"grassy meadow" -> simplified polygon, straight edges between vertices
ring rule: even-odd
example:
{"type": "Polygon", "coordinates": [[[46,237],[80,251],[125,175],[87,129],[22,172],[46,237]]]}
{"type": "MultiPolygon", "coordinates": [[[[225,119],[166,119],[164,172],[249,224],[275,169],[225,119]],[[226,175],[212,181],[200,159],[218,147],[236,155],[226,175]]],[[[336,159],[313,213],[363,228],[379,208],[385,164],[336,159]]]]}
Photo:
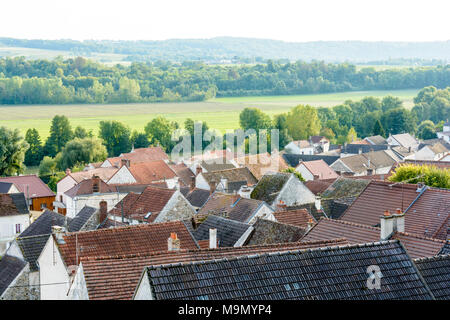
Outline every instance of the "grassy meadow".
{"type": "Polygon", "coordinates": [[[291,108],[299,104],[309,104],[315,106],[323,106],[327,107],[337,105],[348,99],[359,100],[367,96],[372,96],[381,98],[387,95],[396,96],[403,100],[404,106],[410,108],[413,104],[412,100],[419,90],[389,90],[385,91],[367,91],[321,94],[285,96],[229,97],[225,98],[218,98],[204,102],[170,103],[118,104],[100,105],[96,104],[88,105],[84,104],[78,105],[38,105],[0,106],[0,126],[5,126],[11,128],[18,128],[24,135],[28,128],[36,128],[44,140],[48,137],[52,117],[58,114],[67,115],[73,128],[79,125],[97,134],[98,125],[101,120],[117,120],[129,125],[131,129],[142,130],[149,121],[157,116],[163,116],[182,125],[186,118],[191,118],[195,120],[206,121],[210,127],[224,132],[228,129],[236,129],[239,125],[239,112],[246,107],[257,107],[272,116],[278,113],[287,112],[291,108]]]}

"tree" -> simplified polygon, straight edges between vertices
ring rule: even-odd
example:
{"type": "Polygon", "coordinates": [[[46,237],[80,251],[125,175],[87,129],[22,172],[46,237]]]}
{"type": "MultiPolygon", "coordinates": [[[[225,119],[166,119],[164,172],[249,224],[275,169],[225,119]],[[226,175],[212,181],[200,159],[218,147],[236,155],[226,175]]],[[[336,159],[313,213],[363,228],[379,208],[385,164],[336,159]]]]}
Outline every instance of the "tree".
{"type": "Polygon", "coordinates": [[[172,134],[178,127],[178,123],[168,121],[166,118],[160,116],[153,119],[145,126],[145,132],[151,139],[151,144],[155,145],[159,145],[163,147],[166,152],[170,152],[175,144],[172,140],[172,134]]]}
{"type": "Polygon", "coordinates": [[[43,178],[44,177],[48,177],[54,175],[58,170],[56,161],[52,157],[46,156],[41,160],[41,161],[39,165],[39,171],[38,173],[39,177],[43,178]]]}
{"type": "Polygon", "coordinates": [[[382,115],[381,120],[383,127],[386,131],[386,133],[393,134],[405,133],[406,132],[410,133],[414,133],[416,129],[416,123],[413,114],[409,111],[403,108],[393,109],[388,111],[382,115]]]}
{"type": "Polygon", "coordinates": [[[69,121],[67,117],[63,115],[56,115],[52,120],[52,124],[50,130],[50,135],[47,140],[44,146],[44,155],[47,155],[53,157],[64,147],[67,142],[73,138],[73,133],[69,121]]]}
{"type": "Polygon", "coordinates": [[[409,164],[405,164],[396,168],[394,174],[389,177],[390,181],[398,182],[402,182],[415,184],[420,182],[431,187],[442,188],[450,189],[450,170],[447,168],[441,169],[434,166],[420,165],[409,164]]]}
{"type": "Polygon", "coordinates": [[[418,128],[417,132],[417,136],[421,139],[432,139],[436,138],[436,131],[435,126],[433,122],[429,120],[424,120],[426,121],[422,121],[418,128]]]}
{"type": "Polygon", "coordinates": [[[150,142],[146,133],[138,132],[135,130],[134,130],[131,136],[131,141],[134,148],[145,148],[149,147],[150,143],[150,142]]]}
{"type": "Polygon", "coordinates": [[[0,176],[6,176],[18,174],[22,173],[24,170],[24,166],[23,164],[25,156],[25,153],[29,146],[27,142],[23,140],[23,138],[20,134],[18,129],[11,130],[5,127],[0,127],[0,176]]]}
{"type": "Polygon", "coordinates": [[[256,108],[246,108],[239,114],[239,121],[240,125],[243,130],[253,129],[258,132],[258,130],[265,129],[269,129],[271,126],[271,121],[269,116],[260,110],[256,108]]]}
{"type": "Polygon", "coordinates": [[[77,126],[74,131],[74,138],[78,138],[83,139],[89,137],[93,137],[92,131],[89,131],[89,132],[84,128],[80,126],[77,126]]]}
{"type": "Polygon", "coordinates": [[[126,77],[124,77],[119,80],[119,89],[117,93],[117,101],[126,102],[135,102],[140,100],[140,87],[138,81],[134,79],[129,79],[126,77]]]}
{"type": "Polygon", "coordinates": [[[298,105],[289,112],[287,116],[286,123],[288,130],[290,136],[295,140],[309,139],[310,136],[319,134],[321,127],[320,121],[318,117],[317,110],[313,107],[309,105],[298,105]]]}
{"type": "Polygon", "coordinates": [[[334,142],[336,137],[336,136],[332,129],[326,127],[322,127],[320,133],[320,135],[326,137],[330,142],[334,142]]]}
{"type": "Polygon", "coordinates": [[[73,167],[95,162],[104,161],[107,156],[107,151],[101,140],[96,138],[86,138],[82,139],[76,138],[67,143],[61,152],[60,162],[58,165],[61,169],[70,168],[72,169],[73,167]]]}
{"type": "Polygon", "coordinates": [[[395,97],[388,95],[383,98],[381,104],[381,108],[383,112],[386,112],[390,110],[399,108],[403,107],[402,101],[397,97],[395,97]]]}
{"type": "Polygon", "coordinates": [[[39,133],[35,128],[27,130],[25,137],[25,141],[28,143],[29,147],[25,154],[25,159],[24,163],[28,166],[35,166],[39,165],[40,161],[42,160],[43,152],[43,148],[39,133]]]}
{"type": "Polygon", "coordinates": [[[294,174],[299,180],[304,182],[305,180],[302,176],[300,172],[296,171],[295,168],[291,167],[288,168],[283,170],[283,172],[288,173],[294,173],[294,174]]]}
{"type": "Polygon", "coordinates": [[[195,123],[199,123],[198,127],[199,126],[201,125],[201,136],[200,136],[202,143],[202,150],[207,147],[207,146],[209,142],[207,141],[203,141],[203,137],[205,133],[209,130],[209,127],[205,121],[202,122],[198,121],[197,122],[191,119],[192,118],[187,118],[184,123],[184,127],[190,136],[191,138],[191,146],[192,150],[194,150],[195,130],[195,123]]]}
{"type": "Polygon", "coordinates": [[[278,114],[274,116],[273,125],[274,129],[278,129],[279,131],[279,147],[280,151],[282,149],[292,140],[290,136],[289,136],[287,124],[287,115],[283,113],[284,114],[278,114]]]}
{"type": "Polygon", "coordinates": [[[376,120],[373,130],[373,135],[379,135],[383,137],[386,137],[386,134],[384,129],[379,119],[376,120]]]}
{"type": "Polygon", "coordinates": [[[120,122],[116,121],[100,121],[100,125],[99,136],[103,141],[108,153],[108,156],[112,157],[114,156],[118,156],[122,153],[130,152],[131,148],[131,140],[130,135],[131,133],[129,128],[120,122]]]}

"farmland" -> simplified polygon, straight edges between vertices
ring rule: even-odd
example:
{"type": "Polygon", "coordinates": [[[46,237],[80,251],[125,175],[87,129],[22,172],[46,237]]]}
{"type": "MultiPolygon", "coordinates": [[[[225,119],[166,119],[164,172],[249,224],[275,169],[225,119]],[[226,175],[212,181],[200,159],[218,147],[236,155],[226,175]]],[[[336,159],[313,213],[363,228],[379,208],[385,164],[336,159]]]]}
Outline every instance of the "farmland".
{"type": "Polygon", "coordinates": [[[405,106],[409,108],[413,105],[412,100],[419,90],[388,90],[384,91],[368,91],[288,96],[267,96],[218,98],[204,102],[170,103],[124,104],[106,104],[54,105],[30,105],[0,106],[0,126],[5,126],[11,128],[18,128],[24,135],[28,128],[36,128],[43,139],[47,138],[51,122],[54,115],[61,114],[68,116],[73,127],[80,125],[88,130],[93,130],[96,134],[100,120],[117,120],[129,125],[131,129],[142,130],[148,121],[157,116],[162,116],[182,124],[186,118],[190,118],[207,122],[210,128],[218,129],[223,132],[227,129],[233,129],[239,127],[239,112],[246,107],[258,107],[271,116],[278,113],[286,112],[292,107],[299,104],[309,104],[315,106],[333,106],[339,104],[348,99],[359,100],[366,96],[382,97],[388,95],[396,96],[403,100],[405,106]]]}

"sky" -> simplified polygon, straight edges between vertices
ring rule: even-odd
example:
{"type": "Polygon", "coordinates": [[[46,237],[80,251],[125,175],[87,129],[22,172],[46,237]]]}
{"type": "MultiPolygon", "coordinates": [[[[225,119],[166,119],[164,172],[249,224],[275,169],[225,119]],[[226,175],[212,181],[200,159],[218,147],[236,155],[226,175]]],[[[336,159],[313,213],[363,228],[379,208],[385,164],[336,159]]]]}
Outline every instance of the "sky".
{"type": "Polygon", "coordinates": [[[191,38],[209,38],[221,36],[246,37],[282,40],[292,42],[340,40],[389,41],[433,41],[450,39],[449,0],[307,0],[274,0],[270,1],[264,0],[139,0],[71,0],[1,0],[0,13],[0,37],[9,37],[31,39],[67,39],[84,40],[88,39],[131,40],[157,40],[191,38]]]}

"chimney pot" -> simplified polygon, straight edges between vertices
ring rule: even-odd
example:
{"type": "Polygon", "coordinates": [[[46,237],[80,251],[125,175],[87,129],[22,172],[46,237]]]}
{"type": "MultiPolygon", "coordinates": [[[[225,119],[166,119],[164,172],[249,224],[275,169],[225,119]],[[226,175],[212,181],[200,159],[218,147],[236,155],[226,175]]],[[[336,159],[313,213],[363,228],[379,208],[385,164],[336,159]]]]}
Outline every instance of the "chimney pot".
{"type": "Polygon", "coordinates": [[[171,251],[180,250],[180,238],[179,240],[176,233],[171,233],[169,238],[168,239],[168,250],[171,251]]]}

